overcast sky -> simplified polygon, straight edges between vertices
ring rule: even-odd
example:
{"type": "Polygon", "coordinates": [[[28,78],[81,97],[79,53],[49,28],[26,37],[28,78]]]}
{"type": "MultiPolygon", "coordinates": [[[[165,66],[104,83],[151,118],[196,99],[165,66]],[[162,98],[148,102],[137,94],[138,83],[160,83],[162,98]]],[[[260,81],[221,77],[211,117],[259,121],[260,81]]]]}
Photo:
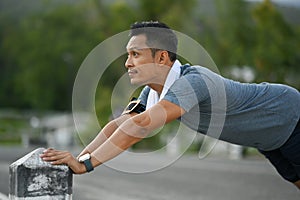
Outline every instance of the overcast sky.
{"type": "MultiPolygon", "coordinates": [[[[272,0],[270,1],[274,2],[287,5],[291,5],[300,7],[300,0],[272,0]]],[[[248,1],[253,1],[260,2],[264,0],[245,0],[248,1]]]]}

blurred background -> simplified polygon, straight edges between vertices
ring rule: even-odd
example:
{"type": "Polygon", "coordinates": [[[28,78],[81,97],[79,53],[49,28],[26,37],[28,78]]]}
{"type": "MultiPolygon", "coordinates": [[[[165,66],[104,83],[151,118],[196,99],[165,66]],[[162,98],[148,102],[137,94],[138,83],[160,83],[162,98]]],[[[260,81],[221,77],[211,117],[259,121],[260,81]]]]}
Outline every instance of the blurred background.
{"type": "MultiPolygon", "coordinates": [[[[66,148],[83,145],[82,140],[89,141],[94,137],[96,133],[87,133],[78,138],[74,127],[72,115],[72,87],[78,70],[84,59],[92,49],[106,39],[122,31],[128,30],[130,25],[136,21],[157,20],[167,23],[170,27],[191,37],[200,43],[207,51],[215,62],[223,76],[244,82],[273,82],[284,83],[300,89],[299,67],[300,59],[300,1],[284,0],[271,1],[267,0],[256,1],[236,0],[189,0],[185,1],[177,0],[88,0],[84,1],[76,0],[28,0],[24,1],[14,0],[0,0],[0,146],[16,145],[25,147],[39,145],[66,148]]],[[[114,61],[105,72],[98,84],[102,91],[97,91],[95,99],[97,116],[102,127],[112,116],[110,100],[113,88],[118,80],[125,72],[124,64],[127,54],[114,61]]],[[[164,146],[172,132],[179,124],[173,123],[150,138],[146,139],[133,147],[139,149],[152,149],[164,146]]],[[[187,152],[196,152],[200,149],[202,139],[198,137],[187,152]]],[[[251,149],[243,149],[242,154],[251,153],[251,149]]]]}

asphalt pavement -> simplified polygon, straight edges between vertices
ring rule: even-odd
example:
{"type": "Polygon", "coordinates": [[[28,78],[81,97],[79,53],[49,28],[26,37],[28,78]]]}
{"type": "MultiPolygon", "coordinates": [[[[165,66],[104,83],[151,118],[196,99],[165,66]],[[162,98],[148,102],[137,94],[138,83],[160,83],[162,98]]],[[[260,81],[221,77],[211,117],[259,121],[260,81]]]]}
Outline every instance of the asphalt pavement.
{"type": "MultiPolygon", "coordinates": [[[[92,173],[81,175],[74,175],[73,184],[73,200],[172,200],[260,200],[290,200],[299,199],[300,193],[293,185],[281,179],[271,165],[264,159],[255,159],[231,160],[224,157],[212,156],[200,160],[196,155],[191,155],[183,156],[170,166],[148,173],[135,174],[123,172],[122,169],[128,169],[132,168],[143,169],[152,169],[159,168],[159,165],[169,158],[165,155],[156,155],[151,158],[134,160],[129,159],[124,156],[116,160],[113,165],[115,169],[110,166],[103,166],[97,167],[92,173]]],[[[0,147],[0,194],[8,195],[8,167],[14,161],[33,150],[29,148],[26,149],[22,148],[0,147]]]]}

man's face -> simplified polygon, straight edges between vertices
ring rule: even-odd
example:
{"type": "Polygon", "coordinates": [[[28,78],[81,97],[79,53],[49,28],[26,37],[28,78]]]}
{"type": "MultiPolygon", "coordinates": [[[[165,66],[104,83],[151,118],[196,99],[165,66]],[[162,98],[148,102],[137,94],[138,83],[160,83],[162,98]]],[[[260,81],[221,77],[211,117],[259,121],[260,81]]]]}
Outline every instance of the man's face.
{"type": "Polygon", "coordinates": [[[141,35],[132,36],[129,41],[126,48],[128,53],[128,57],[126,61],[125,65],[128,70],[128,74],[130,78],[132,84],[143,85],[154,83],[156,83],[157,74],[158,76],[157,66],[158,68],[157,59],[155,55],[153,58],[151,50],[147,44],[146,43],[147,39],[145,35],[141,34],[141,35]]]}

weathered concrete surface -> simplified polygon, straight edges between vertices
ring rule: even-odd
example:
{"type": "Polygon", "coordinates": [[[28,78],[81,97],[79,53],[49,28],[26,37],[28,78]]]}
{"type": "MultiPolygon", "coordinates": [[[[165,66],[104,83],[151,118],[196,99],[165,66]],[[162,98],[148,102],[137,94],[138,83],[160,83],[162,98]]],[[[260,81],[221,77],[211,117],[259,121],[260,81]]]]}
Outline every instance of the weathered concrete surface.
{"type": "Polygon", "coordinates": [[[40,158],[40,154],[46,149],[40,148],[35,150],[11,164],[9,168],[9,199],[13,199],[20,200],[18,199],[35,200],[41,199],[46,200],[61,200],[72,199],[72,186],[73,178],[71,170],[67,166],[63,165],[58,165],[54,166],[49,163],[44,161],[40,158]]]}

